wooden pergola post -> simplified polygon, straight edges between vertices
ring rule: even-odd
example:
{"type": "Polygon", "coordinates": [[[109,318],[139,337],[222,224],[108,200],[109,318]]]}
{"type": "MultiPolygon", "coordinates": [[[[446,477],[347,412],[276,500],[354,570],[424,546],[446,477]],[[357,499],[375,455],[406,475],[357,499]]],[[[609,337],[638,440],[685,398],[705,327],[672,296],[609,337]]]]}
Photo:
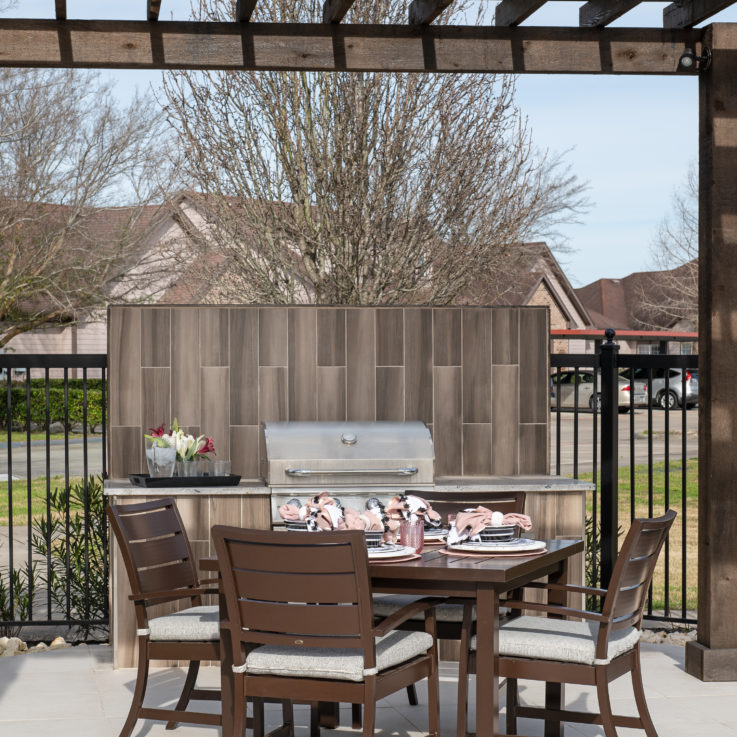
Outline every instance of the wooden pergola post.
{"type": "Polygon", "coordinates": [[[699,364],[700,382],[699,415],[699,509],[698,641],[686,645],[686,671],[704,681],[737,680],[737,481],[737,24],[714,24],[706,30],[705,45],[712,53],[711,67],[700,74],[699,285],[699,364]]]}

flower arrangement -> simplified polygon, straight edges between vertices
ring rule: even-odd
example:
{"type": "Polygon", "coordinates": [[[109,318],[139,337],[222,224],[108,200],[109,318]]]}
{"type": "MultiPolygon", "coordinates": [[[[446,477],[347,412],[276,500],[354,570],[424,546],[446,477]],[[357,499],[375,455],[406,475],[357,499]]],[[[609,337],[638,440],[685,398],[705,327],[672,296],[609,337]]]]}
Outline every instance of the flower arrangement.
{"type": "Polygon", "coordinates": [[[213,438],[203,435],[196,437],[183,431],[180,427],[175,417],[170,427],[169,432],[165,432],[165,423],[156,428],[149,428],[149,434],[144,436],[158,447],[171,448],[176,449],[176,457],[178,461],[192,461],[199,457],[208,458],[207,454],[211,453],[215,454],[213,438]]]}

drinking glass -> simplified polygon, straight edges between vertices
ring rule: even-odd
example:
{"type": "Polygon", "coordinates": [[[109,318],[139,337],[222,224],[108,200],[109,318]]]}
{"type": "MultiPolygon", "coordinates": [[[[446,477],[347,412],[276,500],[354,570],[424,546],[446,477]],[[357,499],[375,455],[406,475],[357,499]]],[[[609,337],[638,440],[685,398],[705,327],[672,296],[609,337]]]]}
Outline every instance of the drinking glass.
{"type": "Polygon", "coordinates": [[[213,466],[213,472],[214,476],[218,477],[222,477],[230,475],[231,471],[231,460],[216,460],[212,462],[213,466]]]}
{"type": "Polygon", "coordinates": [[[424,543],[424,520],[419,519],[415,521],[403,520],[400,523],[400,544],[404,546],[413,548],[416,553],[421,553],[424,543]]]}

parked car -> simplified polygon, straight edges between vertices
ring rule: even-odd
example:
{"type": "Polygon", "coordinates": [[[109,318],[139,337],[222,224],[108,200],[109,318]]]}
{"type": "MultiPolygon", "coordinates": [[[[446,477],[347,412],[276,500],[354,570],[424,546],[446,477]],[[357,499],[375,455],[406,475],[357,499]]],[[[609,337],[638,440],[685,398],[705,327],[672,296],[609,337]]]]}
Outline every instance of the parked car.
{"type": "MultiPolygon", "coordinates": [[[[550,406],[554,409],[558,407],[557,390],[560,390],[560,408],[571,408],[575,406],[576,383],[578,386],[578,408],[601,409],[601,376],[598,377],[597,390],[596,396],[594,392],[594,371],[590,369],[579,369],[578,373],[573,370],[554,371],[551,375],[550,406]]],[[[619,392],[618,409],[620,413],[628,412],[630,405],[630,381],[620,377],[619,384],[619,392]]]]}
{"type": "MultiPolygon", "coordinates": [[[[657,368],[652,370],[652,402],[664,409],[683,405],[682,396],[683,391],[682,368],[657,368]],[[668,374],[669,380],[667,392],[665,384],[666,370],[668,374]]],[[[647,397],[648,369],[640,367],[634,369],[635,391],[635,404],[647,406],[648,401],[647,397]]],[[[686,369],[686,407],[695,406],[698,402],[698,369],[686,369]]],[[[631,374],[629,369],[623,372],[622,377],[628,382],[631,374]]]]}

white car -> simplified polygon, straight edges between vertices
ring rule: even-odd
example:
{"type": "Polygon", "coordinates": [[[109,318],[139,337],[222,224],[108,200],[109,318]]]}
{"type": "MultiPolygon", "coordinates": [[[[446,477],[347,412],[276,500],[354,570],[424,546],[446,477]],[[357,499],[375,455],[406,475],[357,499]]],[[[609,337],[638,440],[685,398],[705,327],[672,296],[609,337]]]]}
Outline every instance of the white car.
{"type": "MultiPolygon", "coordinates": [[[[601,377],[598,375],[597,391],[595,395],[594,390],[594,380],[595,374],[592,369],[579,369],[578,372],[567,369],[559,372],[555,371],[551,372],[551,388],[550,405],[554,410],[559,406],[563,408],[575,408],[576,386],[578,386],[578,408],[601,411],[601,377]],[[558,391],[560,395],[560,404],[558,404],[558,391]]],[[[628,412],[630,405],[630,382],[620,377],[619,381],[618,408],[620,413],[628,412]]]]}

